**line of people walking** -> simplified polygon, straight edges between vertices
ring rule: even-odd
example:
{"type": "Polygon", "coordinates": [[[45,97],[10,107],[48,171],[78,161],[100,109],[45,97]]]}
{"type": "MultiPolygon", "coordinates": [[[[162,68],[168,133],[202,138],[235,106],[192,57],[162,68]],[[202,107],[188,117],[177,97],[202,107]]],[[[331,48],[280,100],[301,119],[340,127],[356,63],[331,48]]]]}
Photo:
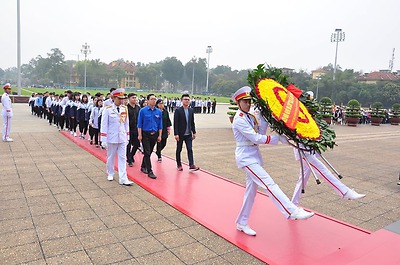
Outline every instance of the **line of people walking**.
{"type": "Polygon", "coordinates": [[[125,90],[121,88],[112,88],[105,98],[102,93],[98,93],[92,98],[89,93],[83,95],[78,92],[66,91],[64,95],[58,95],[54,93],[32,94],[29,103],[31,113],[39,118],[48,120],[49,125],[54,125],[59,131],[63,130],[68,131],[72,136],[87,140],[98,148],[107,149],[107,179],[111,181],[114,177],[114,165],[115,157],[118,156],[119,184],[124,185],[133,185],[126,175],[126,166],[132,167],[135,162],[135,155],[139,149],[143,156],[140,168],[149,178],[156,179],[157,177],[153,171],[150,157],[156,147],[157,162],[162,163],[162,152],[167,144],[167,139],[171,132],[172,124],[174,128],[174,137],[177,143],[176,154],[177,170],[182,172],[181,152],[184,142],[188,153],[189,171],[196,171],[200,169],[194,163],[192,143],[196,136],[194,117],[194,111],[190,106],[190,98],[188,94],[184,94],[179,101],[183,103],[174,111],[174,125],[172,123],[162,97],[157,98],[154,94],[150,94],[145,97],[138,97],[135,93],[125,94],[125,90]]]}

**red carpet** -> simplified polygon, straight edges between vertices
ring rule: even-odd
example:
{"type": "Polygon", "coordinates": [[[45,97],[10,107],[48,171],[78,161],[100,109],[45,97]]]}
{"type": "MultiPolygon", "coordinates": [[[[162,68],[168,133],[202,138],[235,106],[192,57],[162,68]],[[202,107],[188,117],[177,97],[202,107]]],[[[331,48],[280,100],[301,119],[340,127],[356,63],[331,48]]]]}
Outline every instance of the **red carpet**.
{"type": "MultiPolygon", "coordinates": [[[[158,178],[154,180],[149,178],[140,171],[141,154],[136,154],[134,168],[127,167],[128,176],[133,181],[156,196],[203,225],[222,237],[263,261],[269,264],[360,264],[400,264],[400,255],[398,251],[400,244],[400,235],[384,230],[372,233],[329,217],[317,213],[314,217],[304,221],[295,221],[287,220],[275,207],[265,194],[259,193],[256,198],[252,214],[249,223],[257,232],[257,236],[251,237],[237,231],[235,225],[235,220],[242,203],[244,191],[243,186],[206,171],[188,172],[188,166],[184,164],[184,171],[180,172],[176,170],[176,160],[163,156],[163,163],[158,163],[155,153],[152,157],[153,169],[158,178]]],[[[67,137],[101,160],[106,162],[106,151],[96,148],[87,141],[72,136],[66,132],[61,132],[67,137]]]]}

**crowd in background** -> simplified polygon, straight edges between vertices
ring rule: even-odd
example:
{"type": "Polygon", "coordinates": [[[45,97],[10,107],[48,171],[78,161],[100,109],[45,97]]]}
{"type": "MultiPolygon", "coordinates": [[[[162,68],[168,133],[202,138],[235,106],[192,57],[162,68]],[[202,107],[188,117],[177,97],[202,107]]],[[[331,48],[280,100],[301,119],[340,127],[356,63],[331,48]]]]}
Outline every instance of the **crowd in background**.
{"type": "MultiPolygon", "coordinates": [[[[102,147],[100,139],[101,118],[104,107],[112,104],[111,94],[112,90],[105,95],[99,92],[92,96],[89,92],[85,94],[68,90],[63,94],[57,94],[53,92],[37,93],[32,93],[29,103],[31,114],[36,116],[40,119],[47,120],[49,125],[56,127],[59,131],[63,130],[68,132],[75,137],[88,140],[98,148],[102,147]]],[[[137,139],[137,130],[136,126],[137,122],[138,111],[149,104],[146,97],[142,95],[138,96],[134,93],[130,93],[123,103],[124,105],[128,106],[128,113],[130,116],[130,126],[131,136],[129,140],[127,151],[127,162],[130,167],[134,161],[134,156],[137,150],[143,152],[143,148],[137,139]]],[[[165,128],[163,128],[162,141],[157,143],[156,152],[159,162],[161,162],[161,152],[166,146],[171,122],[165,122],[170,119],[168,113],[172,113],[178,108],[183,106],[181,98],[175,97],[167,97],[160,95],[155,98],[157,98],[156,108],[162,109],[165,128]]],[[[216,99],[211,100],[210,97],[202,99],[199,97],[191,97],[189,107],[192,108],[194,113],[212,114],[216,114],[216,99]]]]}

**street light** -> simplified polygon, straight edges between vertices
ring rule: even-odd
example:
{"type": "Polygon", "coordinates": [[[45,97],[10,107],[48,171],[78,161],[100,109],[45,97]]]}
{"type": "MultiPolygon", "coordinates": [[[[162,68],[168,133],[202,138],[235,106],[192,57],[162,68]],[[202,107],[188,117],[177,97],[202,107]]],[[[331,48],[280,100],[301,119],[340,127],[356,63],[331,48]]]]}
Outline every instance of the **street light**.
{"type": "Polygon", "coordinates": [[[192,74],[192,91],[191,93],[193,97],[194,91],[194,72],[195,68],[196,58],[197,57],[193,56],[192,61],[193,65],[192,74]]]}
{"type": "Polygon", "coordinates": [[[18,0],[17,3],[17,60],[18,78],[17,84],[18,88],[18,95],[21,95],[21,39],[20,20],[20,0],[18,0]]]}
{"type": "Polygon", "coordinates": [[[208,93],[209,79],[209,74],[210,58],[210,52],[211,54],[213,50],[211,46],[207,46],[206,53],[208,54],[207,69],[207,74],[206,89],[206,93],[208,93]]]}
{"type": "Polygon", "coordinates": [[[315,99],[318,100],[319,84],[319,81],[322,79],[319,77],[315,78],[317,79],[317,81],[316,95],[315,99]]]}
{"type": "Polygon", "coordinates": [[[90,46],[85,42],[84,46],[83,44],[82,46],[81,53],[83,53],[85,57],[84,70],[84,92],[86,95],[87,78],[87,55],[91,53],[90,46]]]}
{"type": "Polygon", "coordinates": [[[335,32],[331,34],[331,42],[336,42],[336,47],[335,60],[334,69],[333,80],[335,80],[337,60],[338,44],[340,42],[344,41],[345,39],[345,32],[342,31],[342,29],[335,29],[335,32]]]}

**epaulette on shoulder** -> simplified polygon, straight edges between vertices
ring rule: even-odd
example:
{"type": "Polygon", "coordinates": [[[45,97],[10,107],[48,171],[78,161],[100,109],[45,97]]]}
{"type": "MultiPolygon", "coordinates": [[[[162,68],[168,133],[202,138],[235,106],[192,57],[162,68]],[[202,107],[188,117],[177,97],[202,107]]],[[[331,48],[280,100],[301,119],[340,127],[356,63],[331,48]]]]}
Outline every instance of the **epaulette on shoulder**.
{"type": "Polygon", "coordinates": [[[106,109],[108,109],[112,107],[112,105],[108,105],[107,107],[106,105],[106,109]]]}
{"type": "Polygon", "coordinates": [[[239,116],[242,117],[243,117],[243,113],[239,113],[239,116]]]}

